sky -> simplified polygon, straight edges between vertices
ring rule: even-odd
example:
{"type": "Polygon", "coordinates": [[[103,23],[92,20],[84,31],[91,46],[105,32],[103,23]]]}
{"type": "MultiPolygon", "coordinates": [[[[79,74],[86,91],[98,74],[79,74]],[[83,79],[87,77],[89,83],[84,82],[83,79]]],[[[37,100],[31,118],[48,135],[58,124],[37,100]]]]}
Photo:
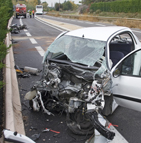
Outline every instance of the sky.
{"type": "MultiPolygon", "coordinates": [[[[59,2],[60,1],[60,3],[65,3],[63,2],[66,0],[41,0],[41,2],[47,2],[49,7],[54,6],[56,4],[54,3],[59,3],[59,2]]],[[[71,0],[74,1],[75,4],[79,4],[79,1],[82,1],[80,0],[71,0]]]]}

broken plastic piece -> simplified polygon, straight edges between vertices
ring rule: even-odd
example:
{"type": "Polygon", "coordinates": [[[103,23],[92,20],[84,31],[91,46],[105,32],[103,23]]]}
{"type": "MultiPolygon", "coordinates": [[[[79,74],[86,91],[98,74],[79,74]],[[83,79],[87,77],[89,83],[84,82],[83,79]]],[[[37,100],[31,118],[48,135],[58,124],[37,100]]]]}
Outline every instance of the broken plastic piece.
{"type": "Polygon", "coordinates": [[[113,125],[111,122],[108,127],[109,128],[111,127],[109,126],[114,126],[118,127],[118,125],[113,125]]]}
{"type": "Polygon", "coordinates": [[[22,73],[24,72],[18,69],[16,69],[16,72],[22,73]]]}
{"type": "Polygon", "coordinates": [[[61,132],[53,130],[46,128],[46,129],[41,132],[44,132],[49,131],[59,134],[61,132]]]}
{"type": "Polygon", "coordinates": [[[31,100],[35,97],[37,93],[36,90],[31,91],[27,92],[24,98],[24,100],[31,100]]]}
{"type": "Polygon", "coordinates": [[[114,140],[113,139],[115,135],[115,134],[116,133],[112,132],[105,127],[99,122],[98,118],[98,114],[95,112],[93,112],[93,121],[95,129],[102,135],[108,139],[110,140],[114,140]]]}
{"type": "Polygon", "coordinates": [[[11,131],[6,129],[4,129],[3,132],[4,137],[5,141],[13,142],[17,142],[28,143],[35,143],[35,142],[26,136],[18,133],[16,132],[11,131]]]}
{"type": "Polygon", "coordinates": [[[18,65],[15,65],[16,72],[23,73],[23,72],[19,67],[18,65]]]}

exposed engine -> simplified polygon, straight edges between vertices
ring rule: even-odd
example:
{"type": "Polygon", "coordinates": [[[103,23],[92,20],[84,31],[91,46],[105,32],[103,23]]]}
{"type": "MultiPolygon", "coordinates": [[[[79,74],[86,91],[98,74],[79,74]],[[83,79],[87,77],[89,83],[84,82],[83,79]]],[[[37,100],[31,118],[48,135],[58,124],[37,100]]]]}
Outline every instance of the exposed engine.
{"type": "Polygon", "coordinates": [[[36,89],[36,90],[41,92],[42,96],[43,96],[44,93],[47,98],[46,100],[50,100],[50,104],[51,104],[51,100],[52,98],[52,104],[54,105],[49,107],[55,108],[54,103],[55,100],[57,105],[58,105],[58,102],[64,103],[64,105],[60,104],[66,108],[68,105],[70,97],[78,97],[78,98],[87,102],[89,102],[95,105],[95,107],[102,108],[104,107],[104,100],[103,85],[103,81],[105,80],[94,80],[93,82],[93,75],[94,69],[90,70],[84,69],[86,70],[70,65],[66,65],[58,63],[52,63],[48,65],[46,63],[45,67],[46,66],[44,70],[43,78],[42,80],[37,82],[33,87],[32,90],[36,89]],[[48,96],[51,98],[51,99],[48,98],[48,96]]]}
{"type": "Polygon", "coordinates": [[[104,98],[104,94],[110,94],[107,87],[110,82],[110,77],[107,71],[104,71],[100,76],[96,74],[94,78],[94,74],[99,68],[85,68],[83,67],[65,63],[51,61],[44,64],[42,79],[35,84],[30,92],[26,94],[25,98],[30,100],[30,105],[34,111],[38,111],[41,109],[50,116],[53,110],[60,111],[65,111],[67,114],[67,124],[69,128],[73,133],[83,135],[90,134],[94,133],[95,128],[101,131],[101,134],[109,139],[113,139],[114,133],[109,131],[103,126],[96,120],[96,116],[101,112],[104,107],[105,103],[104,98]]]}

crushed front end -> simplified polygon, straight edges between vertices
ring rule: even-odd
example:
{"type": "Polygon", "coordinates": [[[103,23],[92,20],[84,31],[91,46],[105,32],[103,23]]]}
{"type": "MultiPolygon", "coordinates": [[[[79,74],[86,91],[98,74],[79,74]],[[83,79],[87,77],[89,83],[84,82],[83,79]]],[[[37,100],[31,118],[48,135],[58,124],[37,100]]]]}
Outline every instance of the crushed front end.
{"type": "Polygon", "coordinates": [[[36,82],[32,88],[31,91],[26,94],[25,98],[30,100],[30,105],[34,111],[38,111],[41,109],[50,116],[53,110],[66,112],[67,116],[67,125],[72,132],[76,134],[82,135],[93,134],[95,129],[108,139],[112,140],[115,134],[107,129],[100,123],[98,119],[98,115],[102,114],[103,110],[105,106],[105,96],[111,96],[111,79],[110,74],[106,65],[106,61],[104,56],[104,49],[105,43],[104,41],[100,41],[81,38],[66,35],[59,38],[52,43],[48,49],[44,57],[43,64],[43,71],[41,80],[36,82]]]}

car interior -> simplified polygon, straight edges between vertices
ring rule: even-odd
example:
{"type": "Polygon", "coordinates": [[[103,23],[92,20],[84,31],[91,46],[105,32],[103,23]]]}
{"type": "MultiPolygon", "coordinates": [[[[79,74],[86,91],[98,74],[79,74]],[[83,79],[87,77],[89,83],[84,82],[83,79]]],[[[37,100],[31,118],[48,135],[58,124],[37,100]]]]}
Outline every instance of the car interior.
{"type": "Polygon", "coordinates": [[[133,40],[130,35],[131,34],[126,33],[122,33],[122,34],[115,36],[111,41],[109,46],[110,54],[110,59],[111,59],[113,63],[112,67],[116,65],[117,63],[118,62],[125,56],[133,50],[134,50],[134,44],[133,40]]]}

